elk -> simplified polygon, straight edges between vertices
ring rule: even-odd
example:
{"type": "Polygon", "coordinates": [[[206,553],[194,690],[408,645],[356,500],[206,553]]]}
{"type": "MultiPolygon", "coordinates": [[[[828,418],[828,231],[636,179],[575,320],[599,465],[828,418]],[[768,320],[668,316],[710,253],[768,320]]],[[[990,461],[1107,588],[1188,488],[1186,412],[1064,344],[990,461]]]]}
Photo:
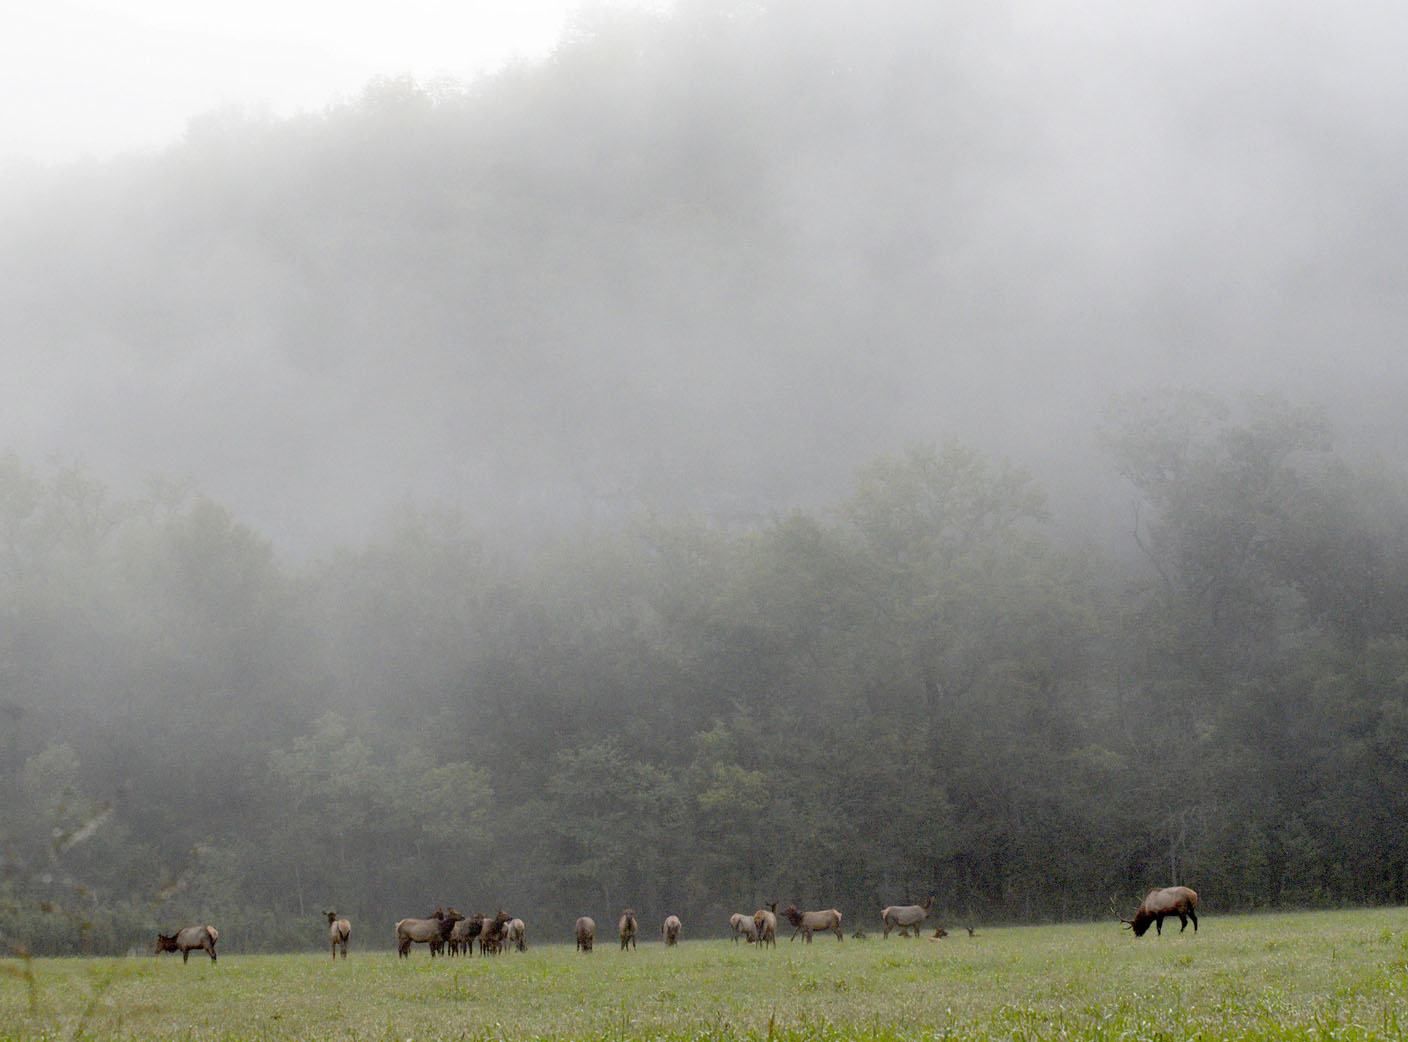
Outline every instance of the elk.
{"type": "Polygon", "coordinates": [[[730,922],[733,932],[733,939],[736,944],[740,938],[746,938],[748,943],[755,943],[758,939],[758,930],[753,918],[743,913],[734,913],[730,918],[730,922]]]}
{"type": "Polygon", "coordinates": [[[336,911],[325,911],[329,928],[329,937],[331,944],[333,960],[335,960],[340,949],[343,959],[347,957],[348,946],[351,930],[350,923],[346,918],[338,918],[336,911]]]}
{"type": "Polygon", "coordinates": [[[455,956],[462,952],[468,956],[473,956],[473,939],[480,934],[483,928],[484,920],[481,916],[470,916],[455,923],[446,941],[446,950],[448,955],[455,956]]]}
{"type": "Polygon", "coordinates": [[[395,927],[398,945],[398,957],[408,957],[411,943],[427,943],[432,959],[446,943],[456,923],[466,918],[451,907],[448,913],[438,908],[433,916],[426,918],[409,918],[398,921],[395,927]]]}
{"type": "Polygon", "coordinates": [[[673,946],[677,944],[679,935],[682,928],[682,923],[678,916],[672,914],[666,917],[662,925],[662,935],[667,946],[673,946]]]}
{"type": "Polygon", "coordinates": [[[591,917],[581,917],[576,920],[574,928],[577,950],[587,952],[593,951],[595,923],[591,917]]]}
{"type": "Polygon", "coordinates": [[[1167,888],[1152,890],[1147,894],[1130,920],[1121,919],[1122,924],[1131,929],[1135,937],[1143,936],[1152,922],[1156,927],[1156,934],[1160,935],[1164,917],[1176,915],[1181,921],[1180,933],[1186,930],[1187,923],[1191,919],[1196,934],[1198,927],[1198,921],[1195,910],[1199,899],[1196,891],[1184,886],[1175,886],[1167,888]]]}
{"type": "Polygon", "coordinates": [[[500,909],[493,918],[485,917],[482,921],[483,925],[479,938],[481,955],[497,954],[501,952],[506,926],[513,918],[500,909]]]}
{"type": "Polygon", "coordinates": [[[637,922],[634,911],[630,909],[625,909],[618,922],[618,930],[621,950],[626,950],[628,946],[634,949],[636,945],[637,922]]]}
{"type": "Polygon", "coordinates": [[[521,952],[526,950],[526,926],[522,918],[512,918],[504,925],[504,945],[514,947],[521,952]]]}
{"type": "Polygon", "coordinates": [[[755,927],[756,938],[760,949],[767,945],[775,946],[777,919],[776,902],[770,902],[767,907],[758,909],[753,916],[755,927]]]}
{"type": "Polygon", "coordinates": [[[835,934],[839,942],[844,940],[840,924],[842,919],[841,913],[834,909],[804,912],[799,911],[795,906],[789,906],[782,915],[794,926],[794,932],[789,941],[794,940],[799,932],[803,933],[805,942],[811,944],[813,932],[831,932],[835,934]]]}
{"type": "Polygon", "coordinates": [[[215,927],[209,924],[200,926],[190,926],[180,929],[173,935],[158,934],[155,952],[168,952],[179,951],[182,956],[183,964],[188,962],[189,952],[194,949],[201,949],[208,953],[212,962],[218,961],[215,948],[220,933],[215,927]]]}
{"type": "Polygon", "coordinates": [[[880,914],[884,923],[884,939],[887,939],[892,929],[899,928],[902,935],[907,935],[909,927],[914,927],[914,938],[919,938],[919,926],[928,916],[935,898],[931,894],[921,905],[890,906],[883,909],[880,914]]]}

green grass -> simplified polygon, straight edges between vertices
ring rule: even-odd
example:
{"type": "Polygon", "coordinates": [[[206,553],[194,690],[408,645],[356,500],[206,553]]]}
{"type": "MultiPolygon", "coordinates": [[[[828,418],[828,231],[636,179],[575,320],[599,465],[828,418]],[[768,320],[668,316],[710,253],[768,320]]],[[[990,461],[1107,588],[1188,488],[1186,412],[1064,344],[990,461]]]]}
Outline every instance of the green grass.
{"type": "Polygon", "coordinates": [[[1220,1039],[1358,1040],[1408,1037],[1408,915],[1403,909],[1233,917],[1203,916],[1201,934],[1170,932],[1137,940],[1111,923],[981,930],[978,936],[927,940],[781,942],[775,951],[755,951],[725,940],[689,941],[670,951],[656,941],[624,954],[605,944],[589,956],[575,952],[570,943],[544,944],[493,959],[430,960],[422,948],[408,962],[386,952],[355,951],[345,964],[322,955],[270,956],[223,953],[217,966],[196,952],[185,966],[177,956],[0,961],[0,1039],[375,1040],[494,1039],[911,1039],[915,1038],[1149,1040],[1220,1039]]]}

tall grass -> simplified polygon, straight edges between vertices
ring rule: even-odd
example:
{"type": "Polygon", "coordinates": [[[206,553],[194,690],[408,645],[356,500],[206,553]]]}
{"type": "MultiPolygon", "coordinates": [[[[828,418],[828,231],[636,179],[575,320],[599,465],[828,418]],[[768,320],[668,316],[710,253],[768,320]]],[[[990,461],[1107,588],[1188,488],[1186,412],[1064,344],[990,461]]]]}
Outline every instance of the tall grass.
{"type": "Polygon", "coordinates": [[[562,928],[562,941],[491,959],[429,959],[422,948],[408,961],[383,952],[356,952],[345,963],[320,955],[223,955],[217,965],[195,952],[187,966],[177,958],[7,960],[0,975],[0,1039],[365,1040],[505,1039],[732,1040],[853,1039],[1142,1039],[1355,1040],[1404,1037],[1408,1014],[1408,918],[1401,909],[1202,919],[1201,934],[1170,932],[1137,940],[1111,923],[981,930],[976,938],[781,943],[775,951],[755,951],[723,939],[686,941],[673,950],[652,942],[629,954],[605,945],[590,955],[576,953],[562,928]]]}

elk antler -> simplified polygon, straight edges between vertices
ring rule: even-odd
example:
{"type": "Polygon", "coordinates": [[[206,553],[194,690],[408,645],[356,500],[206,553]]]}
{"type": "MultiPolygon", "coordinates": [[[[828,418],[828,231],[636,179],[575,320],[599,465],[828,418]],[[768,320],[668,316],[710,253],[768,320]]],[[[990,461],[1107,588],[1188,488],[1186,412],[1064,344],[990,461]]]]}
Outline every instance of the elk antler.
{"type": "Polygon", "coordinates": [[[1131,921],[1123,918],[1116,907],[1113,894],[1112,896],[1111,894],[1110,903],[1111,910],[1123,925],[1127,927],[1132,927],[1131,921]]]}

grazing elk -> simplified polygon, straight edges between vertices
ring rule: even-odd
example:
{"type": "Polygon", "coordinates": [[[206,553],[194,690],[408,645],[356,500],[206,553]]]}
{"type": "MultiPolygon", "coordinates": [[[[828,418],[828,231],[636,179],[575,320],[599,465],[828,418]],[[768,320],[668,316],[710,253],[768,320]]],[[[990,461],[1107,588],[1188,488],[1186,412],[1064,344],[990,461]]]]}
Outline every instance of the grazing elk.
{"type": "Polygon", "coordinates": [[[758,909],[754,914],[755,933],[759,949],[768,945],[775,947],[777,920],[776,902],[770,902],[767,907],[758,909]]]}
{"type": "Polygon", "coordinates": [[[917,939],[919,935],[919,926],[928,916],[935,898],[931,894],[921,905],[890,906],[883,909],[880,914],[884,923],[883,939],[887,939],[892,929],[899,928],[902,935],[908,935],[909,928],[914,927],[913,936],[917,939]]]}
{"type": "Polygon", "coordinates": [[[758,940],[758,931],[757,926],[753,918],[743,913],[734,913],[730,918],[731,927],[733,931],[733,938],[735,945],[741,938],[745,938],[750,945],[758,940]]]}
{"type": "Polygon", "coordinates": [[[782,915],[794,926],[794,931],[789,941],[794,940],[799,932],[803,933],[805,942],[811,944],[813,932],[834,932],[839,942],[844,940],[841,928],[842,914],[834,909],[804,912],[799,911],[795,906],[789,906],[782,915]]]}
{"type": "Polygon", "coordinates": [[[215,948],[219,933],[215,926],[208,925],[183,927],[172,935],[158,934],[155,951],[159,953],[180,951],[184,963],[188,962],[189,952],[194,949],[201,949],[208,953],[212,962],[218,961],[215,948]]]}
{"type": "Polygon", "coordinates": [[[410,946],[414,943],[427,943],[432,959],[446,943],[457,922],[466,918],[451,907],[448,913],[438,908],[433,916],[426,918],[409,918],[398,921],[395,928],[398,946],[398,957],[409,957],[410,946]]]}
{"type": "Polygon", "coordinates": [[[512,918],[504,926],[503,942],[506,948],[516,948],[519,952],[526,951],[526,926],[522,918],[512,918]]]}
{"type": "Polygon", "coordinates": [[[630,909],[625,909],[618,922],[618,932],[620,940],[620,948],[624,951],[629,947],[634,949],[636,945],[637,922],[634,911],[630,909]]]}
{"type": "Polygon", "coordinates": [[[1161,935],[1162,921],[1167,916],[1177,916],[1181,921],[1180,933],[1185,930],[1190,918],[1197,933],[1198,921],[1195,910],[1199,900],[1196,892],[1186,886],[1176,886],[1150,891],[1142,901],[1131,920],[1120,919],[1125,926],[1131,929],[1135,937],[1142,936],[1152,922],[1156,927],[1156,934],[1161,935]]]}
{"type": "Polygon", "coordinates": [[[589,952],[593,951],[595,923],[591,917],[581,917],[576,920],[574,929],[577,951],[589,952]]]}
{"type": "Polygon", "coordinates": [[[682,925],[681,921],[678,916],[672,914],[666,917],[662,925],[662,935],[667,946],[673,946],[677,944],[682,925]]]}
{"type": "Polygon", "coordinates": [[[337,958],[339,947],[344,960],[347,956],[351,929],[350,923],[346,918],[338,918],[336,911],[325,911],[329,928],[329,937],[331,944],[333,960],[337,958]]]}

